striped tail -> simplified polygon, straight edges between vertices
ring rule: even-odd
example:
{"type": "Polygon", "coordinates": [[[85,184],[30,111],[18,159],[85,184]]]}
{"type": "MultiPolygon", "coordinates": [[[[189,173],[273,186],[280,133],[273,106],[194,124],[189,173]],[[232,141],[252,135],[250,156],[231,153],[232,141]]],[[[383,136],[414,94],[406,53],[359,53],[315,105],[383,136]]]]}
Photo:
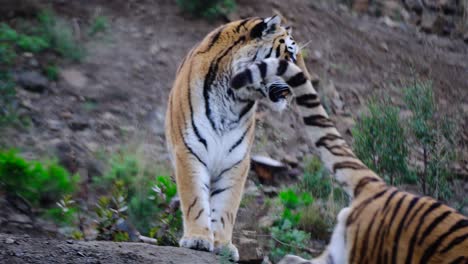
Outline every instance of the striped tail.
{"type": "Polygon", "coordinates": [[[332,172],[337,182],[341,184],[346,191],[351,197],[355,197],[362,191],[364,186],[371,182],[381,182],[381,179],[358,159],[337,130],[333,122],[329,117],[321,103],[317,93],[307,76],[297,65],[286,60],[282,60],[275,58],[268,58],[258,63],[250,65],[248,68],[234,75],[231,81],[231,85],[233,89],[239,89],[249,85],[255,84],[260,82],[266,78],[270,78],[274,76],[279,76],[290,86],[302,116],[309,137],[315,145],[319,153],[321,159],[327,169],[332,172]]]}

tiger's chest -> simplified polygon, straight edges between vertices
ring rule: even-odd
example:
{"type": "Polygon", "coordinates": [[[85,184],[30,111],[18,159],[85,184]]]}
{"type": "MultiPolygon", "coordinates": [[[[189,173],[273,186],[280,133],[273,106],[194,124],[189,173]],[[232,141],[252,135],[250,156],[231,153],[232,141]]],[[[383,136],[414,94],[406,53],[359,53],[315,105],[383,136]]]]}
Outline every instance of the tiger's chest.
{"type": "Polygon", "coordinates": [[[253,125],[253,121],[255,109],[255,103],[245,104],[234,101],[227,92],[219,93],[211,92],[208,97],[204,97],[201,92],[197,99],[197,104],[193,106],[193,123],[192,128],[187,131],[187,139],[189,144],[195,153],[201,157],[212,177],[214,177],[227,168],[230,167],[248,157],[252,133],[248,133],[253,125]],[[250,108],[245,110],[248,106],[250,108]]]}

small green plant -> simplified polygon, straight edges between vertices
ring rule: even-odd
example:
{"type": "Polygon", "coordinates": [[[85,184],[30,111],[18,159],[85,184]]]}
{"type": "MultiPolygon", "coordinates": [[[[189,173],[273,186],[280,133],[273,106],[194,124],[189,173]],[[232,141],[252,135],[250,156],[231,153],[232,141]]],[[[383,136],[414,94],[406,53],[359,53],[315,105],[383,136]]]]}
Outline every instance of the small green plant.
{"type": "Polygon", "coordinates": [[[43,11],[38,15],[39,25],[37,29],[36,29],[39,33],[39,35],[46,39],[52,49],[58,53],[65,58],[75,61],[81,61],[85,54],[85,50],[83,46],[74,38],[72,28],[65,21],[58,18],[52,12],[48,11],[43,11]]]}
{"type": "Polygon", "coordinates": [[[70,175],[65,168],[57,164],[57,161],[46,161],[42,163],[38,161],[29,161],[20,156],[15,150],[8,151],[0,151],[0,188],[7,193],[17,195],[22,197],[35,206],[48,206],[58,201],[67,194],[72,194],[76,189],[79,177],[78,175],[70,175]]]}
{"type": "Polygon", "coordinates": [[[76,220],[76,216],[78,209],[75,202],[72,197],[73,196],[68,194],[64,196],[61,200],[56,203],[57,207],[50,208],[46,211],[45,216],[52,219],[56,223],[62,224],[68,226],[74,225],[74,221],[76,220]]]}
{"type": "Polygon", "coordinates": [[[59,68],[55,65],[50,65],[45,68],[45,73],[48,79],[53,81],[57,81],[59,77],[59,68]]]}
{"type": "Polygon", "coordinates": [[[300,254],[303,256],[309,256],[303,252],[303,251],[310,238],[309,234],[301,230],[297,229],[297,227],[302,217],[303,209],[314,203],[312,196],[308,193],[304,192],[295,193],[297,192],[292,188],[288,188],[280,192],[277,199],[283,211],[277,219],[275,220],[273,225],[270,229],[270,234],[273,239],[270,244],[271,250],[269,255],[273,261],[277,261],[287,254],[300,254]]]}
{"type": "Polygon", "coordinates": [[[127,196],[127,192],[123,181],[116,181],[112,187],[111,196],[101,196],[98,200],[97,207],[95,208],[95,212],[98,216],[97,223],[98,240],[109,240],[121,242],[124,241],[128,241],[129,234],[117,228],[117,224],[121,221],[127,219],[128,215],[127,196]]]}
{"type": "Polygon", "coordinates": [[[293,227],[293,224],[288,220],[284,220],[281,225],[275,226],[271,228],[271,233],[272,239],[270,243],[271,250],[269,255],[272,261],[277,262],[287,254],[291,254],[298,255],[305,258],[310,258],[311,256],[307,253],[305,251],[306,246],[309,242],[310,238],[309,234],[303,231],[297,229],[293,227]]]}
{"type": "Polygon", "coordinates": [[[408,151],[405,139],[404,130],[399,119],[399,109],[385,102],[379,103],[375,101],[371,101],[369,105],[369,115],[362,117],[353,130],[354,144],[354,150],[358,157],[369,167],[383,177],[392,185],[401,183],[408,173],[407,161],[408,151]]]}
{"type": "Polygon", "coordinates": [[[177,4],[185,11],[191,14],[196,16],[200,16],[211,19],[222,15],[226,15],[235,10],[236,4],[234,0],[176,0],[177,4]]]}
{"type": "Polygon", "coordinates": [[[88,35],[92,37],[98,34],[99,33],[105,32],[109,29],[109,25],[108,18],[104,16],[95,16],[91,22],[91,23],[88,30],[88,35]]]}
{"type": "Polygon", "coordinates": [[[10,75],[2,73],[0,73],[0,128],[6,124],[10,123],[16,119],[16,95],[15,84],[12,79],[10,75]]]}
{"type": "Polygon", "coordinates": [[[405,90],[405,102],[409,110],[411,110],[413,115],[409,120],[409,129],[415,140],[414,143],[422,149],[423,167],[419,172],[420,176],[419,181],[423,194],[432,196],[438,199],[448,199],[451,193],[449,187],[448,178],[450,174],[449,168],[450,162],[455,159],[456,155],[454,150],[457,142],[457,133],[458,129],[455,123],[444,116],[438,115],[438,110],[436,106],[432,89],[432,84],[429,82],[416,82],[405,90]]]}

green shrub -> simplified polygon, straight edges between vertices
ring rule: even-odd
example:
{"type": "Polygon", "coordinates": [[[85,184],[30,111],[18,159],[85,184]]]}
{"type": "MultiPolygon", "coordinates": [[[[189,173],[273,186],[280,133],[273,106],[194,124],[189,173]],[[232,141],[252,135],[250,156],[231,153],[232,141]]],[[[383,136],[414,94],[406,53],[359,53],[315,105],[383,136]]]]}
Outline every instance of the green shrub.
{"type": "Polygon", "coordinates": [[[221,15],[226,15],[233,11],[236,7],[236,4],[234,0],[176,0],[177,4],[185,11],[195,16],[201,16],[207,18],[213,18],[217,17],[221,15]]]}
{"type": "Polygon", "coordinates": [[[144,158],[137,154],[132,154],[127,150],[111,157],[109,163],[109,170],[102,177],[95,180],[96,186],[107,189],[117,182],[121,182],[125,189],[126,195],[126,202],[128,206],[128,219],[137,229],[141,234],[156,238],[159,244],[164,245],[176,245],[182,229],[182,223],[181,212],[171,206],[172,200],[176,196],[177,190],[176,185],[169,176],[159,175],[160,168],[145,163],[144,158]]]}
{"type": "Polygon", "coordinates": [[[408,173],[407,161],[408,153],[405,137],[404,130],[399,119],[399,110],[385,102],[379,103],[375,101],[371,101],[369,105],[369,115],[363,117],[357,123],[353,130],[354,144],[354,149],[357,156],[370,168],[386,179],[392,185],[401,183],[408,173]]]}
{"type": "Polygon", "coordinates": [[[309,234],[303,231],[296,229],[290,221],[286,220],[281,225],[275,226],[271,228],[271,233],[272,239],[270,243],[271,250],[269,255],[272,261],[276,263],[287,254],[291,254],[298,255],[305,258],[310,258],[310,254],[303,252],[309,242],[310,238],[309,234]]]}
{"type": "Polygon", "coordinates": [[[52,12],[48,11],[44,11],[39,14],[38,18],[39,22],[39,26],[37,30],[41,36],[45,38],[50,45],[51,48],[65,58],[75,61],[81,61],[85,54],[85,50],[83,46],[74,38],[73,33],[71,26],[64,21],[56,17],[52,12]]]}
{"type": "Polygon", "coordinates": [[[450,174],[449,167],[450,163],[455,159],[458,128],[455,123],[444,116],[438,115],[438,110],[436,106],[432,89],[432,84],[429,82],[416,82],[405,90],[405,102],[412,115],[409,120],[409,129],[415,140],[415,147],[421,147],[423,154],[423,168],[418,168],[419,181],[423,194],[432,196],[437,199],[448,199],[451,194],[449,187],[448,178],[450,174]]]}
{"type": "Polygon", "coordinates": [[[71,175],[62,167],[54,161],[47,161],[43,163],[36,161],[28,161],[18,155],[16,151],[11,150],[9,151],[0,151],[0,187],[7,193],[18,195],[22,197],[35,206],[48,206],[53,203],[60,200],[64,195],[71,194],[75,191],[78,181],[78,175],[71,175]]]}
{"type": "Polygon", "coordinates": [[[16,42],[17,46],[23,50],[29,52],[37,53],[49,48],[49,44],[46,39],[42,37],[34,36],[23,35],[19,35],[19,36],[16,42]]]}

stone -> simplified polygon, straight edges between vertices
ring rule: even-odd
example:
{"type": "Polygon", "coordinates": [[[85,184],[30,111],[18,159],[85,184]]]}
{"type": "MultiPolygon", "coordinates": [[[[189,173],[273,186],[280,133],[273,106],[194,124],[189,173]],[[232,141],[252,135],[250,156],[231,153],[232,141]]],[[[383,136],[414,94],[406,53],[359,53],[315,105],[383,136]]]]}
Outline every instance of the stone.
{"type": "Polygon", "coordinates": [[[28,224],[32,223],[32,221],[29,216],[22,214],[16,214],[16,213],[8,216],[8,221],[21,224],[28,224]]]}
{"type": "Polygon", "coordinates": [[[419,14],[423,11],[423,5],[422,0],[405,0],[404,2],[408,9],[415,12],[419,14]]]}
{"type": "Polygon", "coordinates": [[[352,10],[357,12],[362,13],[367,12],[369,9],[369,0],[356,0],[353,2],[352,9],[352,10]]]}
{"type": "Polygon", "coordinates": [[[83,88],[85,87],[87,83],[87,79],[85,75],[81,72],[75,69],[66,69],[61,71],[60,75],[68,84],[74,88],[83,88]]]}
{"type": "Polygon", "coordinates": [[[48,79],[38,72],[36,71],[25,71],[16,75],[16,80],[19,85],[25,89],[32,92],[43,93],[48,87],[49,83],[48,79]]]}
{"type": "Polygon", "coordinates": [[[260,262],[263,258],[263,253],[258,243],[259,242],[255,239],[256,235],[256,231],[251,231],[245,230],[243,231],[242,231],[239,239],[238,240],[237,247],[239,251],[240,259],[241,262],[256,262],[254,263],[260,262]]]}
{"type": "Polygon", "coordinates": [[[5,241],[6,244],[11,244],[16,243],[14,242],[16,241],[11,238],[6,238],[5,241]]]}
{"type": "Polygon", "coordinates": [[[421,20],[421,29],[423,32],[437,34],[449,34],[453,27],[452,23],[442,14],[440,13],[427,10],[426,9],[423,13],[421,20]]]}
{"type": "Polygon", "coordinates": [[[68,122],[68,126],[71,127],[69,128],[75,131],[79,131],[84,130],[90,127],[89,121],[84,118],[80,117],[76,117],[72,119],[72,120],[68,122]]]}
{"type": "Polygon", "coordinates": [[[64,124],[61,122],[57,120],[47,120],[46,123],[49,129],[53,131],[58,131],[63,129],[64,128],[64,124]]]}

